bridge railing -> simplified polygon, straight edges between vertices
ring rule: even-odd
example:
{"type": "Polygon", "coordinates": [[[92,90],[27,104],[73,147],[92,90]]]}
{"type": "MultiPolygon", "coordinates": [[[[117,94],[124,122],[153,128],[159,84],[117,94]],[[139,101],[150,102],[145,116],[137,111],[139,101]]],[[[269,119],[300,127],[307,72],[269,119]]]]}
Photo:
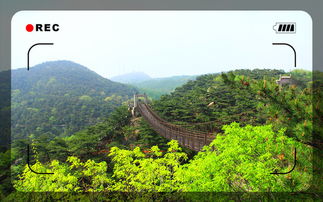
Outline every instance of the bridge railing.
{"type": "Polygon", "coordinates": [[[208,145],[214,138],[214,136],[212,133],[208,133],[199,131],[197,131],[186,129],[170,123],[164,120],[157,115],[147,104],[143,103],[138,103],[137,107],[139,112],[145,119],[154,130],[164,137],[168,139],[174,139],[178,141],[181,145],[189,148],[193,150],[197,151],[201,150],[204,145],[208,145]]]}

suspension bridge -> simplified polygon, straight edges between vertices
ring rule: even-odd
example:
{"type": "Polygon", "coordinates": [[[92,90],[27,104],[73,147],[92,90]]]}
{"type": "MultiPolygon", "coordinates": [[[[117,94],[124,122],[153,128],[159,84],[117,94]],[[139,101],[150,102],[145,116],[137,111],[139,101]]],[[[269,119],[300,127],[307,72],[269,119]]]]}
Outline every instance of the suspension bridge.
{"type": "Polygon", "coordinates": [[[210,144],[213,139],[215,138],[214,134],[210,132],[206,132],[198,130],[189,129],[170,123],[163,119],[159,116],[149,107],[148,102],[147,96],[144,94],[138,94],[134,96],[134,105],[132,111],[132,113],[135,117],[137,112],[139,113],[158,134],[168,139],[177,140],[180,145],[186,147],[195,151],[199,151],[206,145],[210,144]],[[139,100],[140,96],[144,98],[144,101],[139,100]]]}

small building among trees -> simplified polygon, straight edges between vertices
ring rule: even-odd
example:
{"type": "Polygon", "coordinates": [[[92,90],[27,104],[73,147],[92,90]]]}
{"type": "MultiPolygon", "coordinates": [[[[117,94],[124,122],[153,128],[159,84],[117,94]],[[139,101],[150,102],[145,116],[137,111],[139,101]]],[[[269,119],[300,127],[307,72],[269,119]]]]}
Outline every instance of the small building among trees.
{"type": "Polygon", "coordinates": [[[292,80],[291,75],[287,76],[284,76],[280,75],[280,77],[277,81],[276,79],[276,83],[279,85],[283,85],[287,84],[291,85],[292,84],[292,80]]]}

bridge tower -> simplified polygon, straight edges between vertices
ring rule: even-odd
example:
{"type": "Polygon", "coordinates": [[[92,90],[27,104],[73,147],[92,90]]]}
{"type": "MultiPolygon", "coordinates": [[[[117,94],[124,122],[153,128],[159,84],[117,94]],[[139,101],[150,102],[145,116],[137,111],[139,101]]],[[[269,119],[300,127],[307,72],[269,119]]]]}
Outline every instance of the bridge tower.
{"type": "Polygon", "coordinates": [[[147,104],[148,104],[148,98],[146,94],[145,93],[143,94],[134,94],[134,102],[133,107],[131,113],[132,111],[132,116],[135,117],[136,117],[137,113],[136,114],[136,110],[138,106],[138,102],[140,101],[139,99],[140,97],[144,98],[144,103],[147,104]]]}

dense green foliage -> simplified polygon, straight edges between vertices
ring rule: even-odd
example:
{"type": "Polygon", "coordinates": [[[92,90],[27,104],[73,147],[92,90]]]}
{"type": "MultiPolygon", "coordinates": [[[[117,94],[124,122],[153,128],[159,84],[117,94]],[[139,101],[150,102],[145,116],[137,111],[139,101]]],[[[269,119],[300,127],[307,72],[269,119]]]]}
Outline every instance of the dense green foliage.
{"type": "Polygon", "coordinates": [[[103,185],[110,182],[106,175],[106,162],[97,163],[92,160],[88,160],[85,162],[81,162],[78,158],[74,157],[69,157],[66,162],[70,164],[62,164],[56,160],[53,160],[50,165],[49,164],[50,169],[46,168],[46,167],[37,161],[31,168],[40,172],[52,172],[55,174],[49,175],[39,175],[34,173],[26,166],[22,174],[21,180],[17,181],[15,188],[19,191],[29,192],[34,191],[53,191],[57,192],[72,191],[94,191],[92,190],[100,191],[103,189],[103,185]]]}
{"type": "Polygon", "coordinates": [[[0,152],[0,172],[0,199],[4,197],[4,195],[9,193],[12,191],[10,175],[10,167],[12,162],[11,159],[10,151],[8,148],[8,150],[4,152],[0,152]]]}
{"type": "Polygon", "coordinates": [[[256,95],[255,98],[261,100],[257,106],[261,112],[267,114],[269,118],[265,122],[275,125],[277,129],[283,127],[287,128],[287,135],[295,139],[296,140],[306,144],[312,145],[312,135],[313,129],[312,120],[313,116],[312,105],[311,73],[299,70],[295,71],[291,72],[292,79],[291,83],[294,85],[286,85],[280,86],[274,82],[275,78],[270,78],[262,80],[255,80],[249,77],[237,76],[232,73],[228,75],[224,74],[222,75],[224,82],[234,89],[246,90],[256,95]],[[243,84],[248,83],[248,86],[243,84]]]}
{"type": "Polygon", "coordinates": [[[48,62],[32,67],[29,72],[26,69],[12,70],[12,138],[16,139],[21,138],[26,138],[32,134],[36,136],[47,133],[52,136],[66,136],[85,128],[87,126],[92,125],[103,120],[112,111],[118,106],[131,97],[136,91],[134,88],[108,80],[91,71],[85,67],[75,63],[67,61],[57,61],[53,62],[48,62]]]}
{"type": "Polygon", "coordinates": [[[37,137],[31,137],[30,140],[26,139],[18,140],[14,141],[12,148],[12,157],[16,163],[13,164],[12,171],[14,176],[22,171],[26,157],[26,148],[28,143],[32,148],[30,161],[33,163],[37,161],[40,163],[45,163],[53,160],[64,161],[71,155],[83,160],[89,159],[106,160],[110,160],[105,155],[115,146],[125,149],[132,149],[139,146],[143,149],[148,149],[154,145],[159,145],[162,149],[166,149],[166,139],[160,136],[155,132],[144,122],[140,118],[136,120],[131,120],[131,115],[126,106],[120,106],[108,116],[106,120],[97,124],[75,133],[73,135],[65,137],[55,137],[53,138],[47,134],[43,134],[37,137]]]}
{"type": "MultiPolygon", "coordinates": [[[[312,88],[311,73],[306,71],[298,70],[291,72],[293,80],[292,85],[280,86],[275,83],[282,71],[274,70],[257,70],[238,70],[224,74],[211,74],[198,77],[195,81],[190,81],[170,93],[153,102],[153,109],[162,117],[172,123],[185,124],[207,122],[211,121],[216,137],[211,144],[204,147],[203,151],[193,153],[179,146],[175,140],[169,142],[154,132],[141,117],[132,118],[126,106],[118,107],[103,121],[66,137],[43,133],[36,136],[30,136],[30,140],[19,140],[14,143],[12,162],[4,162],[3,166],[12,165],[14,183],[17,190],[34,192],[41,191],[65,191],[88,192],[108,191],[147,192],[284,192],[306,191],[312,184],[313,173],[317,171],[317,165],[312,163],[313,157],[312,148],[320,148],[320,142],[313,144],[311,134],[321,134],[320,127],[313,127],[312,107],[319,108],[321,102],[317,97],[312,102],[312,96],[317,90],[312,88]],[[31,144],[33,157],[31,160],[32,168],[40,172],[54,172],[54,175],[37,175],[31,172],[21,159],[27,143],[31,144]],[[297,164],[294,170],[286,175],[270,174],[276,172],[289,172],[294,166],[294,149],[297,150],[297,164]]],[[[81,101],[89,101],[95,96],[85,94],[80,96],[81,101]]],[[[321,112],[315,116],[320,119],[321,112]]]]}
{"type": "Polygon", "coordinates": [[[91,159],[84,162],[77,158],[72,156],[67,158],[66,163],[61,163],[55,159],[49,163],[45,165],[37,161],[31,168],[40,172],[54,172],[54,175],[38,175],[34,173],[26,166],[23,172],[15,184],[15,188],[20,191],[145,191],[161,191],[172,190],[171,181],[171,177],[174,171],[179,168],[179,163],[185,157],[185,153],[178,153],[173,151],[180,150],[177,143],[172,141],[167,153],[163,157],[157,146],[152,147],[150,157],[155,156],[159,159],[145,158],[146,156],[137,146],[133,151],[123,150],[113,146],[110,154],[114,171],[112,175],[107,175],[107,163],[104,161],[97,163],[91,159]],[[159,181],[164,179],[165,183],[159,181]]]}
{"type": "Polygon", "coordinates": [[[153,146],[148,154],[143,153],[138,146],[132,151],[113,147],[110,154],[112,160],[109,165],[104,161],[97,163],[92,160],[82,161],[75,157],[69,157],[66,163],[59,163],[56,159],[48,164],[35,163],[32,168],[39,171],[55,172],[53,175],[38,175],[33,173],[26,167],[15,184],[16,189],[22,191],[127,191],[161,191],[165,192],[174,191],[257,191],[300,191],[308,188],[311,178],[311,166],[310,162],[311,150],[303,145],[285,136],[283,129],[276,133],[268,126],[252,126],[240,127],[236,122],[228,126],[224,126],[224,134],[219,136],[210,144],[216,149],[212,152],[211,147],[206,147],[206,152],[200,152],[189,163],[183,164],[187,158],[186,154],[181,151],[176,141],[169,142],[169,147],[166,153],[162,153],[157,146],[153,146]],[[270,173],[277,169],[284,171],[291,169],[293,162],[293,154],[289,153],[295,147],[302,152],[299,165],[290,175],[274,175],[270,173]],[[112,173],[108,175],[106,171],[109,166],[113,168],[112,173]]]}
{"type": "Polygon", "coordinates": [[[310,186],[312,174],[312,163],[311,165],[312,154],[311,149],[300,143],[286,136],[283,129],[276,133],[272,130],[270,125],[260,126],[253,127],[249,125],[243,128],[239,127],[238,123],[234,123],[223,127],[224,134],[218,135],[216,139],[211,143],[206,152],[199,152],[190,163],[185,165],[181,171],[177,173],[177,177],[181,183],[180,187],[182,191],[194,191],[198,192],[213,191],[238,192],[252,191],[261,192],[278,192],[287,191],[291,192],[305,190],[310,186]],[[287,172],[292,169],[294,162],[294,156],[293,151],[295,147],[299,152],[297,160],[298,164],[294,171],[286,175],[278,175],[270,174],[275,171],[282,172],[287,172]],[[216,149],[213,152],[211,146],[216,149]]]}

